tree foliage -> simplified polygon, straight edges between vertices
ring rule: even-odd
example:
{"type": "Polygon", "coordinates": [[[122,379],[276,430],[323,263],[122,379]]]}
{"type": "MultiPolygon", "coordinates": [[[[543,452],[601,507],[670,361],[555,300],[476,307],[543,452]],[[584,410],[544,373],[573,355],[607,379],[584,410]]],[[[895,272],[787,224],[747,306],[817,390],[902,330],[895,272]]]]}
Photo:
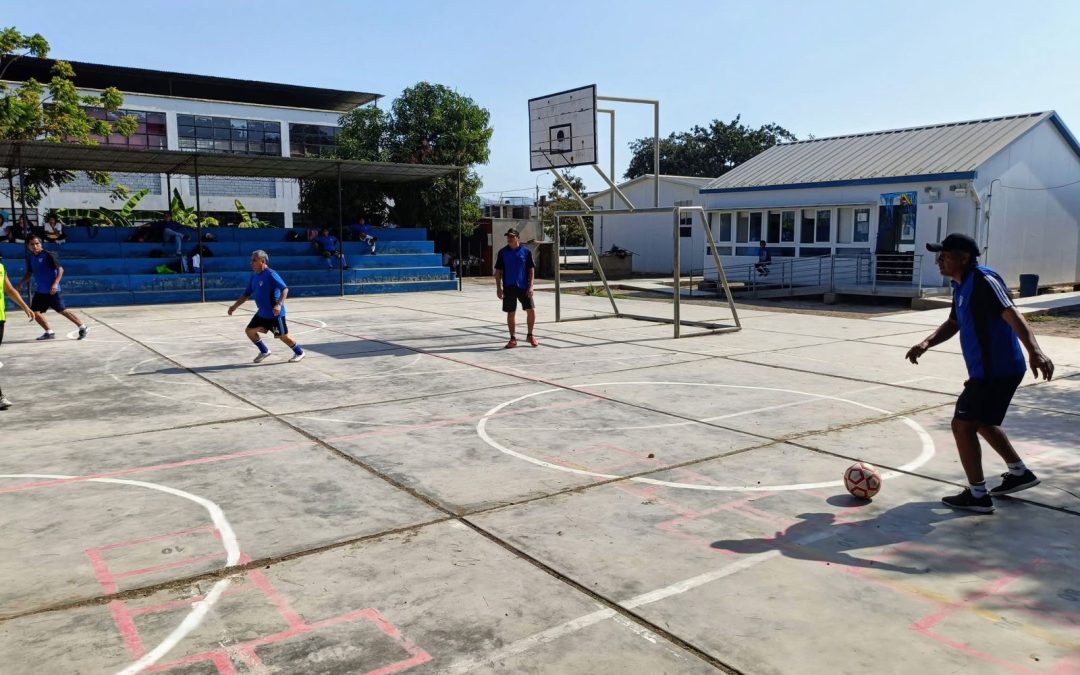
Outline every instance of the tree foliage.
{"type": "MultiPolygon", "coordinates": [[[[571,193],[561,181],[555,178],[547,194],[547,203],[544,209],[542,222],[545,232],[549,238],[554,237],[555,225],[555,211],[582,210],[584,207],[571,193]]],[[[564,217],[561,219],[560,244],[564,246],[585,246],[585,238],[578,218],[564,217]]],[[[578,194],[584,197],[585,186],[581,178],[575,175],[569,170],[564,170],[561,174],[566,181],[578,194]]],[[[592,217],[583,217],[586,227],[592,228],[592,217]]]]}
{"type": "MultiPolygon", "coordinates": [[[[798,140],[793,133],[776,124],[767,124],[755,129],[741,123],[741,115],[727,124],[715,119],[706,128],[696,125],[688,132],[673,133],[660,141],[660,174],[713,178],[718,177],[767,149],[781,142],[798,140]]],[[[632,157],[624,178],[630,179],[653,172],[653,138],[649,137],[632,141],[630,145],[632,157]]]]}
{"type": "MultiPolygon", "coordinates": [[[[386,112],[374,107],[359,108],[341,116],[336,157],[343,159],[436,165],[453,165],[466,167],[461,178],[462,221],[466,232],[471,232],[481,212],[477,192],[482,182],[472,166],[488,162],[491,135],[490,114],[471,99],[441,85],[421,82],[402,93],[386,112]]],[[[458,219],[458,176],[448,176],[423,184],[343,184],[342,197],[346,220],[363,214],[377,225],[388,220],[405,227],[423,227],[433,231],[456,231],[458,219]]],[[[331,180],[304,181],[301,187],[301,207],[318,218],[334,222],[337,212],[337,183],[331,180]]]]}
{"type": "MultiPolygon", "coordinates": [[[[131,116],[121,116],[112,122],[93,118],[87,114],[85,107],[99,107],[110,113],[118,112],[123,102],[122,94],[115,88],[107,88],[97,95],[80,95],[73,82],[75,74],[70,63],[58,60],[53,65],[50,82],[44,84],[31,79],[16,85],[0,84],[0,140],[33,140],[97,145],[96,138],[116,133],[129,136],[137,130],[137,120],[131,116]]],[[[9,66],[27,56],[46,58],[51,47],[41,34],[25,35],[13,27],[0,28],[0,80],[4,79],[9,66]]],[[[22,192],[16,198],[24,198],[28,204],[36,205],[46,190],[74,180],[75,173],[63,169],[26,169],[22,192]]],[[[85,172],[92,181],[101,185],[111,185],[111,179],[107,172],[85,172]]],[[[127,192],[120,190],[121,197],[127,192]]]]}

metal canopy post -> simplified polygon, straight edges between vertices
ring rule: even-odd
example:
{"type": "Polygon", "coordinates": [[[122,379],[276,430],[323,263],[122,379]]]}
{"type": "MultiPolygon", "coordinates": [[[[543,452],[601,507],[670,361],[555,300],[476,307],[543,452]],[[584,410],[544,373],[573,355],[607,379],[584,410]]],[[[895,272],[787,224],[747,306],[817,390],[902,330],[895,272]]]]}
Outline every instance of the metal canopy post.
{"type": "MultiPolygon", "coordinates": [[[[25,175],[22,160],[22,149],[20,145],[17,152],[19,179],[19,193],[22,210],[22,217],[26,219],[27,228],[29,228],[29,220],[26,216],[27,207],[26,202],[26,198],[25,175]]],[[[25,237],[29,236],[28,231],[21,234],[25,237]]],[[[18,225],[18,221],[14,219],[14,225],[18,225]]]]}
{"type": "Polygon", "coordinates": [[[673,239],[674,243],[673,264],[673,316],[674,322],[673,326],[674,334],[674,338],[678,339],[680,336],[680,312],[681,290],[681,262],[680,227],[681,214],[679,208],[673,208],[673,239]]]}
{"type": "Polygon", "coordinates": [[[337,166],[337,189],[338,203],[337,205],[339,238],[338,245],[340,248],[341,256],[339,259],[339,286],[340,294],[343,298],[345,294],[344,280],[345,254],[344,256],[345,244],[344,245],[343,223],[342,187],[341,166],[340,161],[337,166]]]}
{"type": "MultiPolygon", "coordinates": [[[[205,282],[204,267],[201,252],[202,241],[201,230],[201,212],[200,189],[198,165],[198,156],[196,153],[193,158],[194,166],[195,195],[196,199],[196,232],[197,246],[200,253],[199,279],[200,297],[200,302],[205,302],[205,282]]],[[[183,260],[181,260],[182,269],[184,265],[183,260]]],[[[181,249],[181,257],[184,253],[181,249]]]]}
{"type": "Polygon", "coordinates": [[[459,292],[463,292],[463,281],[462,277],[463,265],[462,261],[463,247],[463,225],[461,189],[462,179],[462,172],[458,171],[456,175],[457,207],[458,242],[458,254],[457,258],[458,264],[458,284],[459,292]]]}

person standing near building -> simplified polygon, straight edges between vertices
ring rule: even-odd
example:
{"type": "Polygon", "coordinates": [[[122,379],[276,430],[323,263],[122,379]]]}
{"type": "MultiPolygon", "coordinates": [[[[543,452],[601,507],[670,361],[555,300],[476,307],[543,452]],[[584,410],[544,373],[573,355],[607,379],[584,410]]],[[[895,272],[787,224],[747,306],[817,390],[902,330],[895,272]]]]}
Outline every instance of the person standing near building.
{"type": "Polygon", "coordinates": [[[1051,380],[1055,366],[1042,351],[1027,323],[1015,306],[1001,277],[991,269],[978,265],[979,247],[972,238],[961,234],[950,234],[940,244],[927,244],[927,249],[938,254],[937,261],[941,274],[952,279],[953,305],[949,318],[925,340],[910,348],[905,357],[914,364],[929,349],[959,333],[962,350],[969,376],[957,401],[951,427],[968,485],[960,494],[941,499],[949,507],[985,513],[994,511],[993,496],[1006,495],[1035,486],[1041,482],[1021,459],[1001,426],[1014,393],[1029,367],[1038,379],[1051,380]],[[1001,456],[1008,468],[999,485],[987,491],[982,467],[980,436],[1001,456]],[[1021,342],[1028,353],[1027,365],[1020,347],[1021,342]]]}
{"type": "Polygon", "coordinates": [[[246,328],[246,334],[249,339],[258,349],[259,353],[254,359],[254,363],[260,363],[271,354],[260,335],[269,332],[294,351],[289,362],[299,362],[304,358],[305,352],[288,334],[285,303],[288,293],[288,286],[277,272],[269,268],[267,252],[257,249],[251,255],[250,264],[253,273],[243,294],[228,309],[227,313],[231,317],[235,310],[249,299],[254,298],[257,309],[246,328]]]}
{"type": "Polygon", "coordinates": [[[517,346],[516,333],[516,310],[519,302],[526,312],[527,320],[527,342],[535,348],[539,344],[533,334],[535,315],[533,292],[535,266],[530,250],[521,245],[519,232],[512,227],[505,234],[508,244],[498,252],[495,264],[495,276],[497,295],[503,302],[503,310],[507,315],[507,321],[510,337],[504,348],[509,349],[517,346]]]}
{"type": "MultiPolygon", "coordinates": [[[[4,289],[0,296],[0,345],[3,341],[5,324],[6,321],[4,295],[5,294],[22,309],[28,318],[33,321],[35,316],[33,311],[25,302],[15,287],[11,284],[2,261],[0,261],[0,288],[4,289]]],[[[0,388],[0,410],[5,410],[12,406],[12,402],[3,395],[2,388],[0,388]]]]}
{"type": "Polygon", "coordinates": [[[18,285],[19,290],[33,279],[33,289],[30,306],[34,313],[35,320],[45,331],[37,340],[54,340],[55,335],[44,315],[50,308],[61,314],[78,327],[78,340],[86,338],[88,328],[73,312],[65,307],[62,297],[60,282],[65,272],[53,252],[43,250],[42,239],[34,234],[27,241],[27,265],[25,273],[18,285]]]}

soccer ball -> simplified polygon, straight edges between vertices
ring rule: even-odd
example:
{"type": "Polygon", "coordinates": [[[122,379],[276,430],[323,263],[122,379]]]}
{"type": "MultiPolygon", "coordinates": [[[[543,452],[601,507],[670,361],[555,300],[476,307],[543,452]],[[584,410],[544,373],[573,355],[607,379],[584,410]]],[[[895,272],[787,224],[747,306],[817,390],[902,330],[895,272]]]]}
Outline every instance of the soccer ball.
{"type": "Polygon", "coordinates": [[[848,467],[844,474],[844,484],[849,493],[855,497],[869,500],[879,492],[882,483],[880,474],[876,468],[868,463],[859,462],[848,467]]]}

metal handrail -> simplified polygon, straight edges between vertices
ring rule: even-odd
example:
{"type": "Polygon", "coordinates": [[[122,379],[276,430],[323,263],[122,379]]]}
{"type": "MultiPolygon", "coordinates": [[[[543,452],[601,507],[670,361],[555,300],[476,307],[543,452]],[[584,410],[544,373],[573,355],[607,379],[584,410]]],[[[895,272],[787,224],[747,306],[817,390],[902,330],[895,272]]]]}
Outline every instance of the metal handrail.
{"type": "MultiPolygon", "coordinates": [[[[825,255],[796,258],[774,258],[769,264],[769,275],[763,275],[757,270],[758,262],[724,267],[730,281],[744,280],[746,290],[755,293],[762,287],[773,289],[793,289],[797,287],[827,287],[829,292],[834,292],[838,284],[871,285],[876,293],[878,284],[917,284],[921,296],[923,254],[890,254],[860,253],[854,256],[825,255]]],[[[701,275],[704,280],[707,270],[701,269],[701,275]]]]}

